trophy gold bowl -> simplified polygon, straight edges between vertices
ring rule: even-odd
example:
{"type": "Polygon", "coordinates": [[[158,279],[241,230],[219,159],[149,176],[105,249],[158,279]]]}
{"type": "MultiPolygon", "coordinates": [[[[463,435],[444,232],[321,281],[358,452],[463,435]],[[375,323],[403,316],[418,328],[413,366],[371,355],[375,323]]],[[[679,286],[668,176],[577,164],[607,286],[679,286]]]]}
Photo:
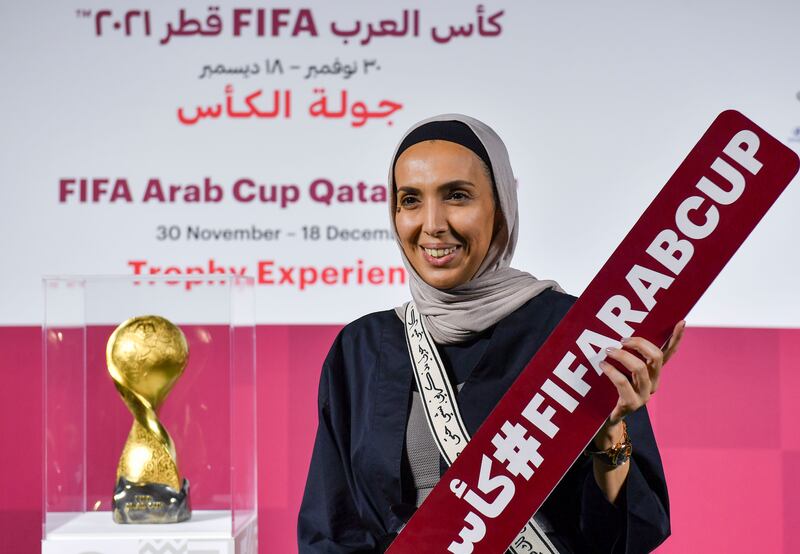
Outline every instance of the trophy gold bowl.
{"type": "Polygon", "coordinates": [[[114,521],[118,523],[175,523],[187,520],[191,517],[188,480],[182,479],[178,468],[175,447],[167,431],[158,418],[157,411],[185,368],[188,358],[188,346],[184,335],[178,327],[163,317],[148,315],[128,319],[115,329],[107,343],[106,356],[108,370],[120,395],[135,418],[121,455],[116,472],[117,483],[112,504],[114,521]]]}

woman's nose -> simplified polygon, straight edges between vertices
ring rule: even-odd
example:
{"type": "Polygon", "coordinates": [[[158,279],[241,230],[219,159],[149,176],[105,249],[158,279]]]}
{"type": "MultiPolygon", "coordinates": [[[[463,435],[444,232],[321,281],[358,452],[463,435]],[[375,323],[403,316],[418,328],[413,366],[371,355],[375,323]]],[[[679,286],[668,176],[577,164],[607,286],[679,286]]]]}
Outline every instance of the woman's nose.
{"type": "Polygon", "coordinates": [[[423,226],[423,231],[430,236],[435,236],[444,233],[447,229],[446,215],[444,207],[438,202],[428,202],[425,211],[423,226]]]}

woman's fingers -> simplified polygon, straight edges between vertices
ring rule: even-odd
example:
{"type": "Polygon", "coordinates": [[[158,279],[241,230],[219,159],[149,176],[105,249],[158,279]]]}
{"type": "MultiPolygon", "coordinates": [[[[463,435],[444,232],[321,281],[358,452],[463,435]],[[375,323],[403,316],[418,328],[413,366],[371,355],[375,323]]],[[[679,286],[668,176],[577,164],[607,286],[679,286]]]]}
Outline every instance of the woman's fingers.
{"type": "Polygon", "coordinates": [[[625,350],[611,348],[606,350],[607,356],[621,363],[632,375],[635,390],[645,403],[648,400],[652,390],[652,383],[648,364],[632,353],[625,350]]]}
{"type": "Polygon", "coordinates": [[[686,322],[682,320],[676,324],[671,336],[663,350],[659,348],[651,342],[641,337],[632,337],[623,339],[623,349],[611,348],[606,349],[607,357],[617,361],[631,373],[632,381],[622,372],[606,361],[600,362],[600,367],[617,389],[619,397],[617,404],[609,417],[611,422],[615,423],[648,402],[651,395],[657,389],[662,367],[666,362],[676,351],[682,339],[686,322]]]}
{"type": "Polygon", "coordinates": [[[653,343],[641,337],[631,337],[627,339],[623,339],[623,347],[628,350],[632,350],[639,353],[644,359],[649,377],[650,385],[649,391],[652,393],[657,389],[664,357],[664,353],[653,343]]]}
{"type": "Polygon", "coordinates": [[[631,337],[622,340],[623,348],[633,350],[640,353],[648,364],[658,363],[659,365],[663,360],[663,352],[653,343],[641,337],[631,337]]]}
{"type": "Polygon", "coordinates": [[[680,320],[675,326],[673,332],[664,349],[664,364],[676,352],[684,334],[686,324],[685,320],[680,320]]]}
{"type": "Polygon", "coordinates": [[[609,362],[601,361],[600,366],[604,373],[616,387],[619,396],[617,404],[609,417],[611,423],[617,423],[624,417],[633,412],[644,404],[628,379],[622,372],[615,368],[609,362]]]}

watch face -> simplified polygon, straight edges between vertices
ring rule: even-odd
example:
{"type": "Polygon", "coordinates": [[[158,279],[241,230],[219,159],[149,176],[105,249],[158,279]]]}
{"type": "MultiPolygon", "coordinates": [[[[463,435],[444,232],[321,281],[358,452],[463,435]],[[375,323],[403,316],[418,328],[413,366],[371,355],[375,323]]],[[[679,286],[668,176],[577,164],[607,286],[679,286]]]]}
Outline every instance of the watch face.
{"type": "Polygon", "coordinates": [[[584,451],[585,455],[593,456],[597,458],[607,465],[615,467],[623,465],[629,461],[632,451],[632,445],[627,431],[627,427],[623,419],[623,437],[620,442],[602,451],[592,451],[588,449],[584,451]]]}
{"type": "Polygon", "coordinates": [[[597,458],[607,465],[615,467],[623,465],[629,461],[632,451],[632,445],[629,437],[625,431],[623,441],[603,451],[592,451],[586,450],[584,454],[593,456],[597,458]]]}
{"type": "Polygon", "coordinates": [[[631,453],[631,444],[629,440],[619,448],[614,448],[612,452],[609,453],[609,460],[611,465],[618,466],[625,464],[629,460],[631,453]]]}

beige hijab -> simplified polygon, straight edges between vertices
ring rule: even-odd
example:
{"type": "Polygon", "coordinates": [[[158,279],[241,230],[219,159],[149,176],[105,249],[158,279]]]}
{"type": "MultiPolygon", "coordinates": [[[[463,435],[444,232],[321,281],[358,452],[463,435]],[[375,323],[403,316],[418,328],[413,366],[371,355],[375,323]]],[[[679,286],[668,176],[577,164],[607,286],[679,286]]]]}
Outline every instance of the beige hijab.
{"type": "MultiPolygon", "coordinates": [[[[393,154],[389,177],[391,227],[410,279],[410,289],[413,300],[435,342],[439,344],[451,344],[466,341],[495,324],[544,290],[551,288],[564,292],[553,280],[538,280],[530,274],[510,267],[518,235],[518,207],[515,181],[505,146],[499,136],[483,122],[462,114],[442,114],[425,119],[413,125],[401,138],[393,154]],[[451,289],[441,290],[427,284],[414,269],[403,251],[394,222],[396,198],[393,166],[399,147],[406,135],[421,126],[434,121],[459,121],[465,123],[481,141],[489,156],[500,206],[507,233],[497,233],[484,259],[472,280],[451,289]]],[[[404,319],[405,305],[396,308],[399,318],[404,319]]]]}

